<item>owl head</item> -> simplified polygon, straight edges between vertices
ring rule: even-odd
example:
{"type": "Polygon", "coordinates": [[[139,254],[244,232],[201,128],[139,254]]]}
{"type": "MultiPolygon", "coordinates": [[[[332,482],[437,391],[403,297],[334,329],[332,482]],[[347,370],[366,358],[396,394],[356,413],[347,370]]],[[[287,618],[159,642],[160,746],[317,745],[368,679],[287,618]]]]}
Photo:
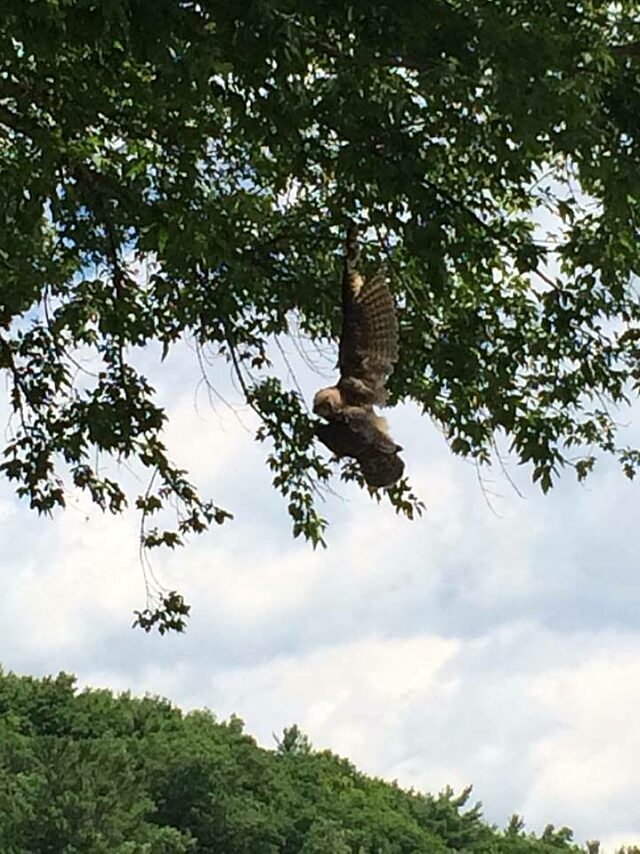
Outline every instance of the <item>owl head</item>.
{"type": "Polygon", "coordinates": [[[343,403],[342,396],[338,388],[334,386],[319,390],[314,397],[313,406],[313,410],[316,415],[329,419],[337,413],[343,408],[343,403]]]}

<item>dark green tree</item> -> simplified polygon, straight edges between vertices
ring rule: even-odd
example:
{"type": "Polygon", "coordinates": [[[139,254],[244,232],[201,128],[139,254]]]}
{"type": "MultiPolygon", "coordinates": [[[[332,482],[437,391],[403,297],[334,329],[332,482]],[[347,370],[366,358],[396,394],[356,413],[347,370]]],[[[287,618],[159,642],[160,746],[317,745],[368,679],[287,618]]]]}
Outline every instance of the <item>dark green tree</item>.
{"type": "Polygon", "coordinates": [[[0,850],[5,854],[113,854],[187,854],[390,854],[583,854],[567,829],[547,828],[541,837],[525,833],[523,820],[513,819],[504,833],[483,822],[480,805],[469,805],[470,788],[457,795],[450,788],[433,797],[362,775],[350,762],[327,751],[316,751],[297,727],[287,728],[276,750],[262,749],[245,731],[238,717],[221,724],[206,710],[185,714],[162,699],[114,696],[106,690],[76,692],[73,678],[62,674],[55,679],[22,678],[0,672],[0,850]],[[51,715],[42,713],[51,704],[51,715]]]}
{"type": "MultiPolygon", "coordinates": [[[[149,473],[149,488],[132,499],[145,518],[144,546],[178,545],[187,535],[228,519],[230,513],[202,497],[162,444],[165,417],[147,377],[135,368],[135,349],[157,342],[163,356],[186,337],[204,354],[229,360],[249,402],[259,414],[276,487],[286,496],[296,533],[320,544],[326,524],[314,505],[314,493],[331,477],[332,465],[314,442],[313,426],[299,396],[269,370],[269,341],[295,328],[314,341],[335,340],[340,322],[337,294],[342,239],[347,216],[366,226],[365,256],[372,268],[386,260],[401,315],[401,360],[391,382],[392,401],[411,401],[443,427],[454,453],[487,463],[502,436],[546,492],[564,466],[585,478],[601,450],[613,454],[633,478],[640,452],[618,440],[615,408],[633,400],[640,375],[640,307],[632,279],[640,268],[640,138],[640,25],[636,1],[576,3],[572,0],[420,0],[410,3],[266,0],[242,3],[157,0],[152,15],[143,0],[94,3],[87,0],[5,0],[0,28],[0,365],[8,379],[12,426],[1,468],[35,510],[46,513],[64,504],[67,483],[86,491],[100,507],[119,513],[128,501],[122,483],[100,474],[96,454],[137,462],[149,473]],[[77,354],[93,353],[98,366],[93,376],[77,375],[77,354]],[[180,508],[177,528],[165,526],[160,511],[168,504],[180,508]]],[[[139,617],[145,627],[181,628],[188,608],[176,593],[139,617]]],[[[420,506],[404,482],[389,497],[409,515],[420,506]]]]}

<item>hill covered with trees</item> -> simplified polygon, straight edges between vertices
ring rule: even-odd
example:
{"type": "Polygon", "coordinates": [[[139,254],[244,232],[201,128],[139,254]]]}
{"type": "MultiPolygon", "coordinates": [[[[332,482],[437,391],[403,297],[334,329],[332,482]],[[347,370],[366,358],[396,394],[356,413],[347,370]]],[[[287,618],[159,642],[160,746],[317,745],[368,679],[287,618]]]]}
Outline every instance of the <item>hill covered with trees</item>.
{"type": "MultiPolygon", "coordinates": [[[[516,815],[502,831],[483,822],[480,805],[470,805],[469,792],[426,795],[360,773],[350,762],[327,751],[315,751],[295,725],[287,729],[273,751],[259,747],[237,717],[221,724],[210,711],[183,712],[162,698],[115,696],[108,690],[76,690],[74,677],[63,673],[54,678],[37,679],[0,673],[0,850],[5,854],[60,852],[67,854],[180,854],[184,852],[215,852],[219,854],[432,854],[548,854],[585,851],[573,843],[571,830],[548,827],[540,837],[524,832],[524,823],[516,815]]],[[[588,854],[597,852],[597,844],[591,843],[588,854]]]]}

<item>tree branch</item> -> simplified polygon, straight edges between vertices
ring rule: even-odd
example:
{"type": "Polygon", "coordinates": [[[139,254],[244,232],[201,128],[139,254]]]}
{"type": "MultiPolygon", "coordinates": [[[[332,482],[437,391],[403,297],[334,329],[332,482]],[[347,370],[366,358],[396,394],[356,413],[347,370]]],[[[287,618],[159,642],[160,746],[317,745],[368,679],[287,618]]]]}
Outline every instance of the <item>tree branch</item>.
{"type": "Polygon", "coordinates": [[[614,55],[625,58],[627,57],[635,59],[640,58],[640,41],[633,42],[623,45],[617,45],[611,46],[610,50],[614,55]]]}

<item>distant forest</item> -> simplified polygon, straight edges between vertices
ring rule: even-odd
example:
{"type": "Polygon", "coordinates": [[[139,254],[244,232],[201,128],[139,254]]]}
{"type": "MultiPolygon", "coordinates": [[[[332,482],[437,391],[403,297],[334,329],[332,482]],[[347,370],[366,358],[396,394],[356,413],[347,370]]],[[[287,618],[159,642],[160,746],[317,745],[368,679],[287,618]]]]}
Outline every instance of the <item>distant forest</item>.
{"type": "MultiPolygon", "coordinates": [[[[448,790],[435,796],[411,791],[359,772],[350,762],[327,751],[316,751],[295,725],[286,730],[271,751],[258,746],[237,717],[220,723],[209,710],[184,713],[165,699],[113,694],[107,690],[77,690],[72,674],[40,679],[0,672],[0,851],[4,854],[48,853],[55,854],[180,854],[184,852],[211,852],[217,854],[494,854],[557,854],[561,851],[597,853],[597,842],[582,848],[573,843],[571,830],[548,827],[539,838],[525,831],[523,821],[515,815],[504,831],[483,822],[480,804],[470,804],[470,791],[458,793],[448,790]]],[[[627,849],[626,854],[640,854],[640,849],[627,849]]]]}

